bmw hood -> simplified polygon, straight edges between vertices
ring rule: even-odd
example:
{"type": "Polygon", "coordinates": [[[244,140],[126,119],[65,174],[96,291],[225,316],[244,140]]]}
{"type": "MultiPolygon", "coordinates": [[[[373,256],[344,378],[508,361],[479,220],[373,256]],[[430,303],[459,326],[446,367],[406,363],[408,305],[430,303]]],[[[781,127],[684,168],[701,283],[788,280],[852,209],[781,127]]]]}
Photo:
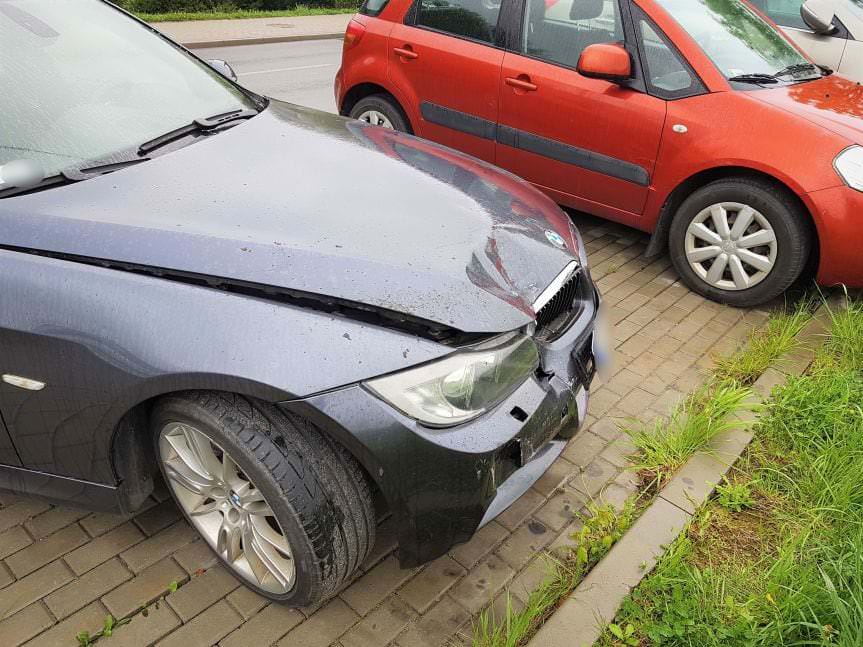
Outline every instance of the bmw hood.
{"type": "Polygon", "coordinates": [[[192,274],[337,299],[411,316],[465,332],[490,333],[516,329],[534,320],[533,301],[579,253],[579,243],[566,216],[552,201],[516,177],[471,158],[423,140],[273,100],[263,113],[226,131],[144,163],[75,184],[0,200],[0,245],[192,274]]]}

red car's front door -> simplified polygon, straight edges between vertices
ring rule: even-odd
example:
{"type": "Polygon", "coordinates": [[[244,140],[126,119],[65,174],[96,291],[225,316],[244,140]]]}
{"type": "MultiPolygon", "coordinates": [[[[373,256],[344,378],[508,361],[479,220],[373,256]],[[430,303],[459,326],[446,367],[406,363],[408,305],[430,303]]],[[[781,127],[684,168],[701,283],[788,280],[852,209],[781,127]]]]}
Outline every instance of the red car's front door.
{"type": "Polygon", "coordinates": [[[500,4],[491,0],[420,0],[412,10],[404,24],[397,23],[389,36],[389,77],[414,109],[416,134],[468,153],[494,163],[495,146],[494,137],[498,113],[499,77],[504,51],[496,47],[500,4]]]}
{"type": "MultiPolygon", "coordinates": [[[[623,10],[629,11],[616,0],[526,0],[519,51],[506,53],[502,68],[498,141],[496,163],[546,189],[557,201],[636,226],[645,205],[666,118],[666,100],[607,81],[583,77],[575,70],[582,51],[591,44],[625,41],[623,10]]],[[[633,63],[638,66],[638,56],[633,56],[633,63]]]]}

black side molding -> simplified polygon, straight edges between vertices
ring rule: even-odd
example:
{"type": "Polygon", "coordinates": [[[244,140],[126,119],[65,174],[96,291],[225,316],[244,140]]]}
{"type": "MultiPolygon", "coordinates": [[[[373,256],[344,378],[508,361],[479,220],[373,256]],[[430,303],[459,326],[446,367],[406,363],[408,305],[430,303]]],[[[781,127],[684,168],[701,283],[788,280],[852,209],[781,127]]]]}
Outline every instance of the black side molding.
{"type": "Polygon", "coordinates": [[[496,123],[491,121],[466,113],[428,102],[422,102],[420,106],[421,114],[426,121],[485,139],[495,140],[496,123]]]}
{"type": "Polygon", "coordinates": [[[497,141],[504,145],[523,150],[612,177],[648,187],[651,178],[647,171],[638,165],[585,149],[580,148],[555,140],[543,137],[521,130],[498,124],[497,131],[497,141]]]}
{"type": "Polygon", "coordinates": [[[526,131],[499,124],[473,115],[428,102],[423,102],[420,106],[422,117],[429,122],[518,149],[537,154],[548,158],[642,186],[650,186],[650,174],[642,167],[632,163],[534,134],[526,131]]]}

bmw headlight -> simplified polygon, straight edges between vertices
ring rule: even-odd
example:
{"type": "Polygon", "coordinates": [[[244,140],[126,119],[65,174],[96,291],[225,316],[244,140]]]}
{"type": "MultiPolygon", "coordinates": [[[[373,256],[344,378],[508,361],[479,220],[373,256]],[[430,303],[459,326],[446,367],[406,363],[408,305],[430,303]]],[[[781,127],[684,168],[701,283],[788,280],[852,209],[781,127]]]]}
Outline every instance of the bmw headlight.
{"type": "Polygon", "coordinates": [[[844,150],[836,159],[834,164],[837,171],[840,176],[850,187],[859,191],[863,192],[863,147],[859,146],[853,146],[844,150]]]}
{"type": "Polygon", "coordinates": [[[428,427],[447,427],[457,425],[478,417],[504,400],[535,371],[539,363],[537,347],[531,338],[518,334],[502,340],[498,339],[486,345],[459,352],[437,361],[412,369],[366,382],[365,386],[374,394],[410,417],[428,427]]]}

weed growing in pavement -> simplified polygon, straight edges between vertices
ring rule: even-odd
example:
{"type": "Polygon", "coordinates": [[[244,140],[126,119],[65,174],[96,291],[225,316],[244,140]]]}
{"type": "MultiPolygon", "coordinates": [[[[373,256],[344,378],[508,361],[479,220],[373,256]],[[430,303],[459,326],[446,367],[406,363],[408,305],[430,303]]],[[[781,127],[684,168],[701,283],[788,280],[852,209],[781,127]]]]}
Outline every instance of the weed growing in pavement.
{"type": "Polygon", "coordinates": [[[650,488],[658,488],[697,451],[703,447],[719,433],[744,423],[729,418],[733,412],[743,407],[750,389],[732,384],[716,386],[711,384],[690,395],[671,415],[669,420],[658,419],[651,425],[642,425],[624,430],[638,452],[634,459],[633,468],[642,474],[642,479],[650,488]]]}
{"type": "Polygon", "coordinates": [[[82,631],[78,633],[76,637],[79,647],[89,647],[102,637],[111,637],[116,628],[130,622],[130,618],[125,618],[118,621],[110,614],[105,617],[102,629],[92,634],[87,631],[82,631]]]}
{"type": "Polygon", "coordinates": [[[473,647],[517,647],[525,645],[547,618],[572,591],[595,564],[606,555],[611,548],[623,535],[637,516],[636,500],[630,499],[619,512],[611,505],[589,504],[587,514],[577,516],[583,524],[580,530],[572,534],[573,545],[562,548],[559,554],[546,554],[548,571],[545,579],[539,588],[531,594],[524,609],[516,610],[509,592],[503,618],[496,618],[492,609],[487,609],[480,614],[473,627],[473,647]]]}
{"type": "Polygon", "coordinates": [[[772,316],[765,327],[757,331],[751,336],[747,345],[731,355],[715,358],[714,378],[722,383],[734,383],[744,385],[751,385],[778,358],[794,349],[797,344],[797,335],[811,318],[812,302],[805,299],[793,311],[786,313],[779,313],[772,316]]]}
{"type": "Polygon", "coordinates": [[[637,450],[637,455],[633,457],[634,467],[641,473],[642,481],[648,491],[656,490],[695,453],[706,445],[719,433],[743,423],[727,419],[732,412],[745,406],[745,400],[750,394],[749,386],[779,357],[795,348],[798,333],[811,318],[811,300],[799,304],[792,312],[773,315],[764,328],[753,333],[745,347],[729,356],[717,359],[713,374],[704,387],[687,397],[671,414],[669,419],[659,418],[651,425],[638,425],[623,429],[637,450]]]}
{"type": "MultiPolygon", "coordinates": [[[[164,592],[154,602],[140,607],[133,613],[118,619],[109,614],[104,618],[103,626],[99,631],[92,633],[86,630],[80,631],[76,636],[79,647],[90,647],[103,637],[111,637],[116,629],[131,622],[134,617],[139,614],[145,618],[149,616],[150,606],[159,610],[160,603],[169,595],[176,592],[180,588],[191,581],[191,578],[180,581],[175,580],[170,582],[164,592]]],[[[199,577],[207,571],[199,568],[192,577],[199,577]]]]}

